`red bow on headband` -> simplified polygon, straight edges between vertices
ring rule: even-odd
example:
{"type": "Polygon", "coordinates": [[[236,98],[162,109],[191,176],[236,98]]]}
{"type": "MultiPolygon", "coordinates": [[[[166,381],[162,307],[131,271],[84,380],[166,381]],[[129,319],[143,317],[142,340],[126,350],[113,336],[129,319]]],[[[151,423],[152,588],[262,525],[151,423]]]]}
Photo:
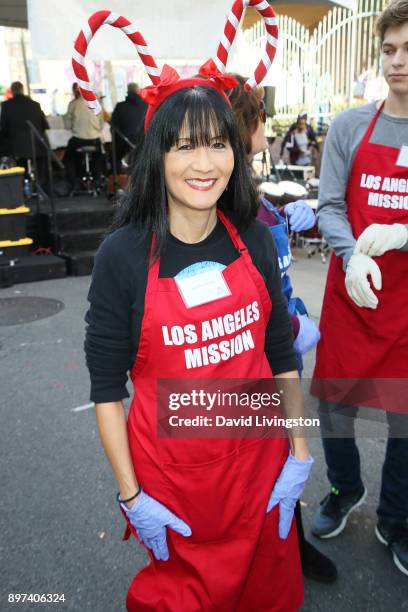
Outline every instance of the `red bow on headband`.
{"type": "Polygon", "coordinates": [[[161,95],[164,91],[164,89],[176,83],[180,80],[180,76],[175,69],[170,66],[166,64],[163,67],[160,77],[160,80],[157,85],[148,86],[141,90],[140,95],[145,101],[148,105],[154,105],[157,100],[161,95]]]}
{"type": "Polygon", "coordinates": [[[222,73],[217,67],[213,59],[209,59],[208,61],[203,64],[199,70],[199,74],[208,78],[213,79],[217,87],[222,90],[231,89],[237,86],[238,82],[236,78],[227,74],[222,73]]]}
{"type": "MultiPolygon", "coordinates": [[[[140,93],[141,97],[151,106],[154,106],[160,98],[165,97],[166,89],[176,84],[181,78],[177,71],[169,65],[165,64],[160,75],[160,81],[155,85],[145,87],[140,93]]],[[[216,88],[222,91],[226,89],[231,89],[238,85],[238,81],[234,77],[221,73],[213,60],[209,59],[199,70],[199,75],[207,79],[211,79],[216,88]]],[[[196,84],[200,84],[199,80],[196,84]]]]}
{"type": "Polygon", "coordinates": [[[157,109],[166,98],[177,91],[184,88],[203,85],[217,90],[224,98],[230,106],[230,102],[224,90],[233,88],[238,84],[237,80],[233,77],[224,74],[219,71],[213,60],[208,60],[199,70],[199,77],[187,79],[182,79],[175,69],[168,65],[164,65],[160,77],[159,82],[154,85],[145,87],[140,93],[141,97],[146,101],[149,106],[145,119],[145,130],[146,132],[152,117],[157,109]]]}

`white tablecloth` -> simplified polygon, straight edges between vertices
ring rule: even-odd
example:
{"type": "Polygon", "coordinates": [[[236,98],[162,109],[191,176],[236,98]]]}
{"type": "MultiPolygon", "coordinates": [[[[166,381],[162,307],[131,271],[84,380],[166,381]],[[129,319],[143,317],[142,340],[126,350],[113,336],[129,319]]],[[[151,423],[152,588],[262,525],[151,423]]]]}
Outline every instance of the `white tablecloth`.
{"type": "Polygon", "coordinates": [[[51,148],[54,150],[60,148],[65,148],[68,142],[72,135],[72,133],[70,130],[62,129],[51,129],[46,131],[47,133],[51,148]]]}
{"type": "MultiPolygon", "coordinates": [[[[54,128],[47,131],[48,138],[52,149],[65,148],[67,145],[69,140],[72,136],[72,132],[70,130],[59,128],[54,128]]],[[[111,142],[111,138],[110,125],[105,122],[102,134],[102,142],[105,143],[111,142]]]]}
{"type": "Polygon", "coordinates": [[[46,117],[48,124],[50,127],[50,129],[62,129],[65,127],[64,124],[64,120],[63,116],[57,115],[47,115],[46,117]]]}

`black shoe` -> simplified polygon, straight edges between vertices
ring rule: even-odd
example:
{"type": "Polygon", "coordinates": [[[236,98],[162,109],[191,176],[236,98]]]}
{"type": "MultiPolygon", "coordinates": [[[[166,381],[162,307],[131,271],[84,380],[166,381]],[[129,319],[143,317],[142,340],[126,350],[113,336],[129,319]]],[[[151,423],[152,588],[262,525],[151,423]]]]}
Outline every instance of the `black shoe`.
{"type": "Polygon", "coordinates": [[[334,487],[332,487],[331,492],[322,500],[320,509],[316,513],[313,519],[312,526],[312,534],[320,538],[329,538],[334,537],[341,533],[345,527],[350,513],[364,502],[367,492],[364,485],[357,490],[343,493],[334,487]]]}
{"type": "Polygon", "coordinates": [[[386,546],[389,547],[393,555],[393,559],[395,564],[400,571],[408,577],[408,527],[406,522],[402,522],[380,520],[376,527],[375,533],[379,541],[386,546]]]}
{"type": "Polygon", "coordinates": [[[327,557],[323,554],[308,541],[304,540],[300,546],[300,552],[303,574],[307,578],[315,580],[319,582],[328,583],[334,582],[337,578],[337,570],[335,564],[327,557]]]}

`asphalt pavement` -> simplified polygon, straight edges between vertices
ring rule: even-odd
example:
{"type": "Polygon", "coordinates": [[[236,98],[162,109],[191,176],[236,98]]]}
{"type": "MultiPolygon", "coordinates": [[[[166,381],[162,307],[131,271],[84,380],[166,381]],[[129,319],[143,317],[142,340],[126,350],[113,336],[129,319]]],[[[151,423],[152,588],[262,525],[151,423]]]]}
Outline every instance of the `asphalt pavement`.
{"type": "MultiPolygon", "coordinates": [[[[93,406],[89,403],[89,384],[82,346],[89,277],[70,278],[20,285],[0,290],[0,458],[1,462],[0,481],[0,611],[68,610],[75,612],[118,612],[124,610],[125,594],[133,576],[147,561],[147,556],[135,540],[121,541],[124,523],[114,500],[116,488],[96,430],[93,406]],[[18,603],[9,601],[9,594],[64,594],[65,601],[52,603],[18,603]],[[20,298],[47,298],[44,302],[20,298]]],[[[361,422],[358,426],[363,478],[368,489],[367,501],[351,516],[345,531],[337,538],[323,542],[309,539],[337,563],[340,579],[333,585],[323,585],[310,581],[305,582],[304,612],[371,612],[408,610],[408,579],[395,568],[389,553],[375,538],[376,507],[387,433],[385,424],[361,422]]],[[[297,252],[291,275],[297,293],[303,297],[313,317],[319,318],[327,266],[316,255],[308,261],[302,252],[297,252]]],[[[316,437],[309,441],[316,462],[302,500],[305,525],[308,533],[312,514],[328,491],[320,439],[316,437]]],[[[306,360],[305,378],[311,374],[314,356],[310,354],[306,360]]],[[[315,400],[308,397],[308,411],[315,412],[315,400]]]]}

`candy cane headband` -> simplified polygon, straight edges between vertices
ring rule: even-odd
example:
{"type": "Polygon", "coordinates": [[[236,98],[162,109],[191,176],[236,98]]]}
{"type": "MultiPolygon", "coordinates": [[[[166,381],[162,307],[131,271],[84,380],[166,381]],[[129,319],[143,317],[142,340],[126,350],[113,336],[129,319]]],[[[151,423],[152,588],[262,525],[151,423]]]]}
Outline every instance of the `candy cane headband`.
{"type": "Polygon", "coordinates": [[[235,79],[224,74],[226,70],[226,66],[229,52],[236,35],[244,9],[250,6],[257,10],[264,19],[266,30],[266,41],[263,54],[253,74],[245,84],[245,89],[250,90],[260,84],[271,66],[276,53],[278,31],[276,15],[267,0],[236,0],[228,16],[223,35],[214,58],[207,61],[200,69],[199,73],[206,78],[182,79],[174,69],[166,65],[160,73],[154,59],[150,53],[144,38],[132,23],[124,17],[107,10],[97,12],[92,15],[75,41],[72,62],[73,70],[78,81],[80,93],[89,107],[97,114],[101,111],[101,107],[92,89],[87,71],[85,67],[85,56],[89,43],[100,27],[104,25],[110,25],[123,31],[135,46],[141,60],[153,84],[141,91],[141,95],[149,105],[145,122],[146,130],[155,111],[167,97],[179,89],[191,87],[195,85],[209,86],[217,90],[226,98],[224,90],[234,87],[237,83],[235,79]]]}

